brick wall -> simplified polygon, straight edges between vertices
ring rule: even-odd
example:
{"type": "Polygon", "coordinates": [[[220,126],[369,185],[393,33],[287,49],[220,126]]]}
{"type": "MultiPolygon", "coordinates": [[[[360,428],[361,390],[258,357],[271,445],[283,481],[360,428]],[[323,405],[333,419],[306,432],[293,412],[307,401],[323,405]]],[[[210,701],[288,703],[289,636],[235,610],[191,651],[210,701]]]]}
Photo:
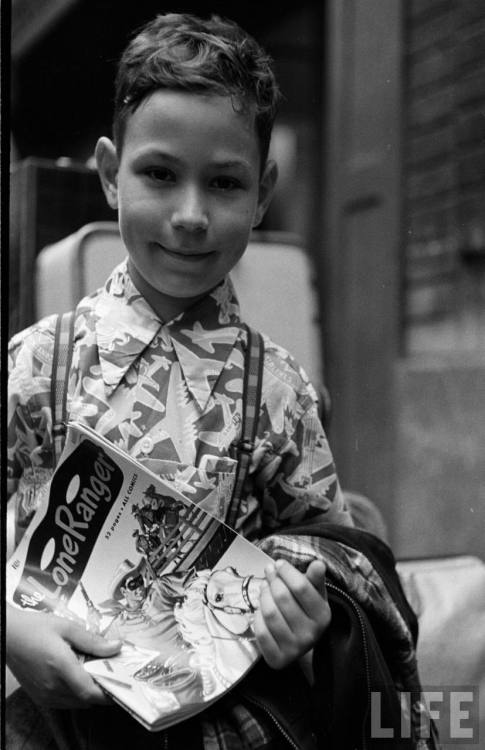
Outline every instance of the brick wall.
{"type": "MultiPolygon", "coordinates": [[[[404,95],[405,99],[404,146],[404,309],[406,329],[450,321],[456,322],[470,316],[476,323],[485,307],[485,2],[481,0],[410,0],[404,2],[406,47],[404,95]]],[[[455,332],[464,328],[455,325],[455,332]]]]}

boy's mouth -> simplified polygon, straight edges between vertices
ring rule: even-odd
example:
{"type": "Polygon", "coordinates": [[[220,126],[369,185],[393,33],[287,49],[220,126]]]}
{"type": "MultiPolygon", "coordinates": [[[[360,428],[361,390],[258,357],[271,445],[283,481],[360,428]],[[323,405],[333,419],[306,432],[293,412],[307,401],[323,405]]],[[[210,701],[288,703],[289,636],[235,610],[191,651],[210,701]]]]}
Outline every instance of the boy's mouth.
{"type": "Polygon", "coordinates": [[[175,258],[190,261],[195,261],[204,259],[214,254],[214,251],[197,251],[197,252],[182,250],[172,250],[164,246],[160,246],[167,255],[175,258]]]}

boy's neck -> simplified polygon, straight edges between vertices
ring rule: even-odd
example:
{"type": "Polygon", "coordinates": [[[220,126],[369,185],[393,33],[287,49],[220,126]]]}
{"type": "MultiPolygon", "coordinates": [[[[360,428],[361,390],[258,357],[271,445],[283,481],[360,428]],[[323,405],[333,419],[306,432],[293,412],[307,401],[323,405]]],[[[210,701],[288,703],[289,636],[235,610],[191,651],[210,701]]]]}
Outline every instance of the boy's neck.
{"type": "Polygon", "coordinates": [[[129,257],[127,268],[131,279],[138,292],[141,294],[163,323],[166,323],[180,315],[202,298],[206,296],[206,293],[192,297],[183,298],[167,295],[151,286],[139,273],[129,257]]]}

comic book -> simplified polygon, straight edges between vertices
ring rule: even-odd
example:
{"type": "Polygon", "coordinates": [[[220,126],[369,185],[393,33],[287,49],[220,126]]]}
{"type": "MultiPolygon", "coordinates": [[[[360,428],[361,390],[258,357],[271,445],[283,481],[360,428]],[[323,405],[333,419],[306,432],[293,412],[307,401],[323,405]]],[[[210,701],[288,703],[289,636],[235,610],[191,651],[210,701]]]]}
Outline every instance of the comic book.
{"type": "Polygon", "coordinates": [[[259,656],[252,626],[268,556],[218,519],[221,506],[220,489],[195,467],[183,466],[157,474],[84,425],[70,422],[64,450],[45,497],[7,567],[7,599],[17,607],[52,613],[75,620],[97,633],[123,640],[120,654],[109,658],[86,658],[83,665],[100,686],[147,728],[154,732],[198,713],[224,694],[247,673],[259,656]]]}

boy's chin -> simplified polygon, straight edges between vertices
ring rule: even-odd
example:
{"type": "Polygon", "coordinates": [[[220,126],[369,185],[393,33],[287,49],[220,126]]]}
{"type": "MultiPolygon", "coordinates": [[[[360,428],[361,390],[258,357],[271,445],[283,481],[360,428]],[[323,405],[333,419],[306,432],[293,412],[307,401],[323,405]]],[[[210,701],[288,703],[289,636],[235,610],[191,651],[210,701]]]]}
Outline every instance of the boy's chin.
{"type": "Polygon", "coordinates": [[[162,287],[158,292],[159,298],[171,303],[176,303],[178,302],[182,304],[191,305],[204,297],[212,291],[220,282],[218,281],[217,283],[209,285],[203,285],[190,289],[184,288],[180,290],[176,289],[166,289],[162,287]]]}
{"type": "Polygon", "coordinates": [[[225,275],[219,277],[204,278],[198,281],[187,279],[182,283],[168,284],[164,283],[164,279],[154,288],[155,292],[162,298],[170,302],[174,302],[178,301],[188,305],[192,304],[207,295],[223,282],[225,275]]]}
{"type": "Polygon", "coordinates": [[[152,288],[149,290],[139,290],[158,315],[163,321],[167,321],[179,315],[184,312],[206,296],[214,287],[214,285],[207,287],[203,287],[197,290],[190,291],[185,289],[179,293],[178,290],[159,290],[152,288]]]}

